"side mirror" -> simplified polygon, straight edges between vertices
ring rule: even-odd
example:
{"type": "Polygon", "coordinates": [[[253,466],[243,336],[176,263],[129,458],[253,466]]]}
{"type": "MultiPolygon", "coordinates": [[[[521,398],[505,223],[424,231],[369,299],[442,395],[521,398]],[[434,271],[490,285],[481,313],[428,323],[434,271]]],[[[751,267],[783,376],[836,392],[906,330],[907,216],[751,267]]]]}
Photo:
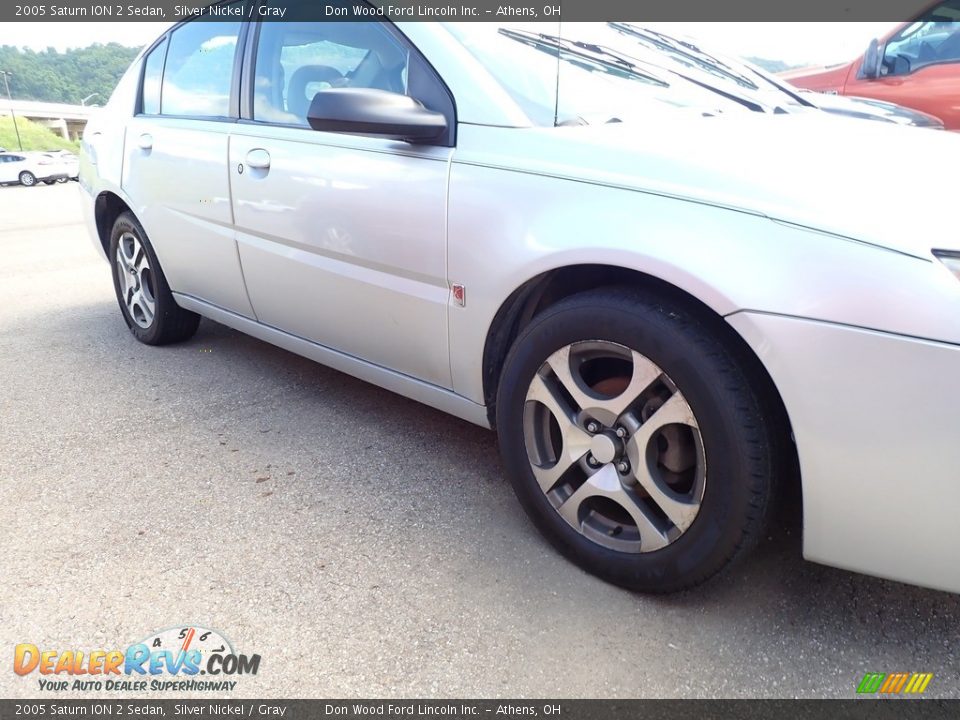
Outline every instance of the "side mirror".
{"type": "Polygon", "coordinates": [[[372,135],[415,143],[423,143],[438,139],[448,127],[443,114],[426,109],[416,100],[405,95],[381,90],[356,88],[331,88],[319,91],[314,97],[307,115],[310,126],[314,130],[340,133],[372,135]]]}
{"type": "Polygon", "coordinates": [[[872,79],[878,78],[880,74],[881,60],[881,51],[878,39],[872,39],[864,55],[859,75],[861,78],[872,79]]]}

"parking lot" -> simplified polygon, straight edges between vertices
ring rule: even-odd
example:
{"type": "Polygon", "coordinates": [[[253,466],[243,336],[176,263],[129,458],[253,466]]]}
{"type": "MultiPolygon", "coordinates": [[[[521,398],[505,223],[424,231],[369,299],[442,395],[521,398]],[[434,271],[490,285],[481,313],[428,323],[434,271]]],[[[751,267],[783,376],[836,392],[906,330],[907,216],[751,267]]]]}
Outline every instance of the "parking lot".
{"type": "MultiPolygon", "coordinates": [[[[241,678],[234,697],[456,696],[619,697],[851,697],[864,672],[933,672],[927,695],[960,697],[960,597],[916,588],[806,563],[800,559],[800,518],[786,508],[772,536],[748,561],[696,593],[648,598],[611,587],[564,561],[536,534],[501,477],[493,434],[208,321],[186,344],[156,349],[136,343],[123,324],[112,289],[109,265],[96,255],[81,223],[79,187],[71,184],[32,188],[0,188],[0,549],[0,648],[9,661],[14,644],[28,642],[47,648],[122,648],[161,629],[188,623],[218,629],[241,651],[263,657],[258,674],[241,678]]],[[[20,678],[7,667],[0,671],[0,696],[38,697],[37,675],[20,678]]]]}

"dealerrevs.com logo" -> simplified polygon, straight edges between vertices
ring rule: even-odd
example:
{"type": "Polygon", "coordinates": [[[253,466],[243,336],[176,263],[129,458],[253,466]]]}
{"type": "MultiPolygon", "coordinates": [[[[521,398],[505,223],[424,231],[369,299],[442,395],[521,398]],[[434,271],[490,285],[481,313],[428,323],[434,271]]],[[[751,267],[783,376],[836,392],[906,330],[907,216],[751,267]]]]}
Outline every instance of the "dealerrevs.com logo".
{"type": "Polygon", "coordinates": [[[46,649],[30,643],[22,643],[15,646],[13,668],[16,675],[37,677],[38,689],[45,692],[100,691],[141,692],[148,691],[232,691],[237,685],[236,676],[257,675],[261,658],[259,654],[248,655],[235,652],[231,643],[219,632],[194,625],[184,625],[159,631],[123,649],[46,649]]]}

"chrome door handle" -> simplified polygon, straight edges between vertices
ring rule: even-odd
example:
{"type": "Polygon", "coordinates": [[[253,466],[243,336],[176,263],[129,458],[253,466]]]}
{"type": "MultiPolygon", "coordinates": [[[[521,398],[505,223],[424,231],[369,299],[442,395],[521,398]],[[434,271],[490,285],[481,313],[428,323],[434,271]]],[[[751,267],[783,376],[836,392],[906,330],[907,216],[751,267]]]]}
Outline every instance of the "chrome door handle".
{"type": "Polygon", "coordinates": [[[139,136],[138,143],[138,147],[142,150],[148,151],[152,149],[153,145],[153,136],[148,133],[144,133],[139,136]]]}
{"type": "Polygon", "coordinates": [[[269,168],[271,163],[271,158],[269,153],[263,149],[253,149],[248,152],[246,157],[247,167],[254,169],[259,169],[264,170],[269,168]]]}

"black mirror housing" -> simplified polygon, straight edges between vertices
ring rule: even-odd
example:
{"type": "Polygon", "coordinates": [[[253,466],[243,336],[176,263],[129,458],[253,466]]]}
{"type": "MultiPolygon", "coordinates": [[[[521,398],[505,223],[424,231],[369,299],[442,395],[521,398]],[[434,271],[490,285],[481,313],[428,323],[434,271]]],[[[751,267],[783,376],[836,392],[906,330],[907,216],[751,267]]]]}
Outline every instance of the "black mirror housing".
{"type": "Polygon", "coordinates": [[[340,133],[372,135],[414,143],[428,143],[438,139],[448,127],[443,114],[429,110],[416,100],[406,95],[376,89],[356,88],[330,88],[319,91],[314,97],[307,115],[310,126],[313,130],[340,133]]]}

